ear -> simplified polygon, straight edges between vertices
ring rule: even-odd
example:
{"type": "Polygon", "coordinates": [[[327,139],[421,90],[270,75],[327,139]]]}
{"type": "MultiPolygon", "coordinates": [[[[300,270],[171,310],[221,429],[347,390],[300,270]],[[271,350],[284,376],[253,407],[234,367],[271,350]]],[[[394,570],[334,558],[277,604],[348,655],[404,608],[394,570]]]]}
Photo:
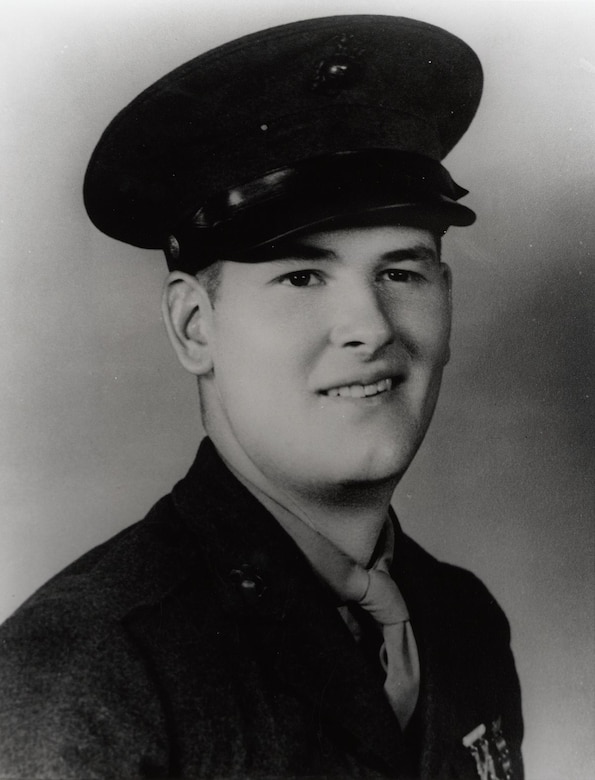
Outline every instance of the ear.
{"type": "Polygon", "coordinates": [[[449,308],[452,315],[452,272],[450,266],[446,263],[441,261],[440,266],[444,284],[448,291],[449,308]]]}
{"type": "Polygon", "coordinates": [[[210,336],[213,310],[207,291],[195,277],[179,271],[174,271],[167,277],[162,298],[162,313],[169,338],[181,364],[191,373],[200,376],[212,370],[212,361],[209,334],[210,336]]]}
{"type": "Polygon", "coordinates": [[[453,309],[452,300],[452,272],[450,266],[442,261],[441,264],[441,270],[443,277],[443,283],[447,289],[448,297],[448,340],[446,349],[444,365],[448,364],[451,358],[450,335],[452,320],[452,313],[453,309]]]}

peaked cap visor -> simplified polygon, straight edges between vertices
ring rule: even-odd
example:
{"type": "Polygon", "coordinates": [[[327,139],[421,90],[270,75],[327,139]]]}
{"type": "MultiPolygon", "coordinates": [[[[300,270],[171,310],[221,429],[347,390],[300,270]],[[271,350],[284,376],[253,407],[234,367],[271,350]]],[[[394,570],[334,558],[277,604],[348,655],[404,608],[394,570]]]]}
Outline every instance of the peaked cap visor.
{"type": "MultiPolygon", "coordinates": [[[[300,169],[311,160],[346,159],[355,154],[388,154],[382,161],[397,184],[394,190],[372,198],[375,209],[432,202],[430,211],[442,213],[446,224],[471,224],[474,212],[454,202],[466,191],[454,184],[431,187],[408,186],[416,160],[422,162],[417,178],[427,182],[423,166],[436,165],[450,179],[439,163],[466,131],[476,111],[482,91],[482,70],[477,56],[463,41],[442,29],[426,23],[398,17],[363,15],[330,17],[289,24],[249,35],[200,55],[162,78],[125,107],[105,130],[91,158],[84,181],[84,204],[93,223],[108,236],[145,248],[167,248],[172,237],[188,231],[188,226],[197,224],[196,215],[211,211],[213,202],[221,202],[275,172],[300,169]],[[398,183],[403,160],[408,174],[398,183]]],[[[277,213],[269,236],[259,234],[259,243],[300,228],[295,212],[284,228],[277,185],[277,213]]],[[[353,213],[359,201],[343,197],[339,208],[327,208],[321,219],[353,213]]],[[[198,225],[207,245],[209,228],[233,227],[234,217],[198,225]]],[[[310,206],[301,226],[319,221],[310,206]]],[[[250,198],[243,203],[242,217],[247,223],[250,198]]],[[[262,216],[265,199],[259,196],[257,206],[262,216]]],[[[357,196],[358,181],[352,180],[352,191],[357,196]]],[[[350,190],[343,176],[342,193],[350,190]]]]}

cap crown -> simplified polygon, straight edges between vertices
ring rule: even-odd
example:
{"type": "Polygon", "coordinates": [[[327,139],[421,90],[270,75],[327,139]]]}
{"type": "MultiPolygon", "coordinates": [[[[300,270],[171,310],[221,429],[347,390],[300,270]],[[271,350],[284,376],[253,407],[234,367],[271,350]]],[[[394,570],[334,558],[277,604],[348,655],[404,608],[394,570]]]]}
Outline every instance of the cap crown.
{"type": "Polygon", "coordinates": [[[482,89],[482,71],[477,57],[463,41],[436,26],[404,18],[365,15],[322,18],[282,26],[241,38],[197,57],[165,76],[137,97],[112,121],[100,140],[87,169],[84,192],[88,214],[99,229],[116,238],[142,247],[161,248],[175,227],[215,195],[269,173],[320,156],[367,150],[398,150],[440,161],[464,134],[476,110],[482,89]]]}

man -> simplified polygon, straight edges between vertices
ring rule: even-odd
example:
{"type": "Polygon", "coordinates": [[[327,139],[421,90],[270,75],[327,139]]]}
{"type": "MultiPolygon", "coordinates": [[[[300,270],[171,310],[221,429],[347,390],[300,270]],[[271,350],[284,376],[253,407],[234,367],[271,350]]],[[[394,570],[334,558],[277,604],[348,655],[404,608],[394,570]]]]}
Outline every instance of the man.
{"type": "Polygon", "coordinates": [[[393,17],[355,16],[312,20],[265,31],[204,54],[161,79],[123,110],[103,134],[86,172],[85,201],[90,217],[103,232],[138,246],[164,248],[170,268],[162,309],[170,339],[183,366],[196,376],[206,435],[188,475],[140,522],[72,564],[31,598],[2,630],[1,776],[22,778],[269,777],[522,778],[520,697],[506,619],[485,588],[471,574],[436,561],[403,534],[390,507],[391,496],[426,433],[449,355],[451,273],[441,260],[441,238],[449,226],[471,224],[475,214],[457,201],[465,194],[439,163],[466,130],[478,105],[482,80],[480,64],[466,44],[432,25],[393,17]]]}

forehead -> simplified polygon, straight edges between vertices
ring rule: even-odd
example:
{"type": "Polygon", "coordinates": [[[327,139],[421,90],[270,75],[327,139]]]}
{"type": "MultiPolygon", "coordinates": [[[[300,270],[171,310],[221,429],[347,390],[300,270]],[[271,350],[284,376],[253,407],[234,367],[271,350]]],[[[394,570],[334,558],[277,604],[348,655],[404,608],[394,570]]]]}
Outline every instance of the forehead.
{"type": "MultiPolygon", "coordinates": [[[[336,255],[381,256],[396,250],[422,248],[433,252],[437,249],[436,240],[432,232],[423,228],[390,224],[361,226],[343,226],[339,228],[306,232],[292,239],[306,246],[318,247],[336,255]]],[[[279,248],[282,254],[285,246],[289,249],[293,240],[287,238],[279,248]]]]}
{"type": "Polygon", "coordinates": [[[223,265],[237,267],[249,275],[251,268],[266,268],[267,263],[285,260],[316,260],[333,259],[349,261],[369,261],[400,258],[405,259],[410,251],[412,259],[418,255],[424,259],[439,258],[439,240],[434,232],[426,228],[388,224],[358,225],[344,225],[337,227],[301,231],[256,249],[242,262],[224,261],[223,265]]]}

